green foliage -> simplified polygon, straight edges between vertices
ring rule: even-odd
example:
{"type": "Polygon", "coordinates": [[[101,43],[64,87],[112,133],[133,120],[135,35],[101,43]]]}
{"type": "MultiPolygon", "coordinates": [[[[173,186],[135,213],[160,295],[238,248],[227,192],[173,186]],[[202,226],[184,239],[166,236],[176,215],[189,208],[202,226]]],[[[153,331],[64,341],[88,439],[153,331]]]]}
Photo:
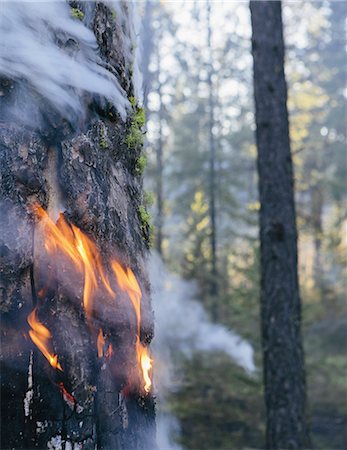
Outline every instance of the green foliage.
{"type": "Polygon", "coordinates": [[[344,447],[347,440],[347,430],[343,425],[347,419],[347,405],[346,401],[347,383],[347,360],[346,356],[347,338],[347,312],[345,299],[341,298],[329,307],[329,311],[322,309],[322,303],[320,308],[315,308],[316,313],[310,315],[310,323],[306,323],[304,334],[309,408],[309,413],[311,417],[311,421],[315,427],[315,431],[312,435],[313,448],[324,450],[328,448],[335,449],[344,447]],[[335,433],[330,433],[316,425],[323,422],[334,424],[335,433]]]}
{"type": "Polygon", "coordinates": [[[85,15],[83,11],[82,12],[79,8],[73,7],[71,9],[71,16],[81,21],[83,20],[85,15]]]}
{"type": "Polygon", "coordinates": [[[233,364],[227,356],[221,353],[199,353],[191,360],[183,361],[184,377],[181,388],[171,399],[172,410],[180,420],[182,430],[180,440],[184,448],[204,450],[219,449],[242,449],[247,441],[247,448],[264,448],[264,408],[262,398],[261,375],[250,377],[240,368],[233,364]]]}

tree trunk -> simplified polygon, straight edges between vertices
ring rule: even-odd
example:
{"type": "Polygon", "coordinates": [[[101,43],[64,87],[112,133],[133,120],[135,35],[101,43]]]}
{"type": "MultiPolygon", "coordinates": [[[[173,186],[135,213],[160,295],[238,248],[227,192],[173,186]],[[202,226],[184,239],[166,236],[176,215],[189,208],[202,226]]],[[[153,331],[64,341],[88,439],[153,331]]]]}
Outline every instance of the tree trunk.
{"type": "Polygon", "coordinates": [[[158,45],[157,50],[157,61],[158,95],[160,104],[158,114],[158,124],[159,128],[158,133],[158,140],[156,146],[156,222],[156,248],[160,256],[163,257],[163,234],[164,212],[164,203],[163,180],[164,165],[163,164],[163,112],[164,108],[162,98],[162,83],[160,78],[161,72],[161,61],[160,48],[158,45]]]}
{"type": "Polygon", "coordinates": [[[152,83],[152,74],[149,68],[151,56],[153,52],[153,35],[154,31],[152,25],[152,20],[154,6],[154,2],[151,0],[146,0],[143,19],[142,24],[142,37],[143,41],[142,50],[142,58],[144,95],[144,108],[147,114],[148,112],[148,95],[151,91],[152,83]]]}
{"type": "Polygon", "coordinates": [[[322,254],[323,220],[323,206],[324,202],[323,195],[323,189],[320,183],[318,183],[311,187],[310,191],[311,197],[311,215],[313,234],[314,253],[313,272],[314,285],[318,292],[321,300],[324,300],[324,276],[322,264],[322,254]]]}
{"type": "Polygon", "coordinates": [[[256,117],[256,136],[258,151],[258,165],[260,200],[261,284],[262,342],[263,347],[266,418],[267,426],[266,433],[267,449],[296,449],[309,447],[305,417],[305,380],[304,361],[300,329],[300,300],[297,269],[297,237],[292,165],[290,147],[287,105],[287,90],[284,71],[284,48],[281,13],[281,1],[250,1],[253,34],[252,39],[252,50],[254,62],[254,86],[256,117]]]}
{"type": "MultiPolygon", "coordinates": [[[[100,57],[97,64],[107,68],[110,77],[117,77],[127,105],[125,121],[113,103],[94,94],[100,87],[78,94],[84,109],[74,119],[68,118],[45,98],[40,85],[36,88],[32,81],[6,76],[1,77],[1,126],[0,149],[1,189],[0,193],[1,215],[0,259],[1,263],[1,449],[66,448],[129,450],[155,448],[154,403],[152,392],[143,390],[142,381],[135,381],[140,375],[136,353],[138,347],[146,349],[153,336],[153,319],[145,261],[148,245],[148,224],[144,217],[142,181],[138,164],[142,151],[141,135],[142,111],[134,97],[133,61],[127,50],[127,44],[131,39],[128,7],[120,3],[116,12],[100,2],[74,2],[72,13],[84,21],[75,27],[82,36],[82,26],[90,28],[94,33],[100,57]],[[88,273],[88,263],[82,275],[61,254],[50,257],[43,222],[37,213],[38,204],[46,211],[55,227],[67,223],[68,234],[83,232],[97,246],[90,258],[96,261],[99,254],[115,297],[104,289],[96,289],[93,295],[91,320],[83,306],[83,293],[88,273]],[[140,331],[136,326],[135,313],[129,296],[112,277],[112,261],[117,261],[134,273],[142,291],[140,331]],[[28,324],[28,317],[35,307],[36,317],[51,334],[47,339],[62,369],[50,364],[32,338],[35,333],[33,326],[28,324]],[[40,111],[40,120],[20,122],[21,108],[29,106],[34,111],[40,111]],[[98,355],[97,338],[100,328],[108,349],[98,355]]],[[[54,38],[63,53],[70,54],[72,44],[77,54],[75,63],[84,44],[65,34],[57,33],[54,38]]],[[[70,19],[64,17],[52,17],[59,24],[70,19]]],[[[76,92],[74,87],[66,91],[68,97],[76,92]]],[[[102,274],[99,270],[96,282],[101,285],[102,274]]],[[[85,73],[74,74],[83,78],[85,73]]]]}
{"type": "MultiPolygon", "coordinates": [[[[211,275],[210,292],[213,297],[218,297],[218,284],[217,255],[217,242],[216,219],[216,145],[214,133],[215,120],[214,115],[214,104],[213,79],[213,67],[212,46],[211,37],[212,39],[211,16],[211,4],[209,0],[207,2],[207,45],[209,53],[208,72],[207,82],[209,93],[208,111],[209,111],[208,123],[209,145],[209,204],[210,226],[210,237],[211,259],[211,275]]],[[[215,302],[212,313],[214,320],[217,320],[217,303],[215,302]]]]}

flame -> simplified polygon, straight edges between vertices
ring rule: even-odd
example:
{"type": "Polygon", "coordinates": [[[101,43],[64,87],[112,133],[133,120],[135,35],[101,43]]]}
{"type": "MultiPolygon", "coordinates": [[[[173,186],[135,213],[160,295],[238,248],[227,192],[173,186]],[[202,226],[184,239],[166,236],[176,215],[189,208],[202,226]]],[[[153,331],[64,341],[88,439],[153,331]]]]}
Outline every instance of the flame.
{"type": "Polygon", "coordinates": [[[113,347],[111,343],[110,343],[106,352],[106,358],[109,359],[112,357],[113,353],[113,347]]]}
{"type": "Polygon", "coordinates": [[[48,347],[49,341],[52,337],[50,331],[38,320],[37,316],[37,312],[36,307],[29,315],[27,320],[32,329],[29,332],[30,337],[34,343],[39,349],[49,362],[53,368],[63,371],[61,366],[58,361],[58,356],[53,353],[49,351],[48,347]]]}
{"type": "Polygon", "coordinates": [[[147,393],[150,391],[152,383],[149,375],[152,365],[152,360],[149,355],[147,347],[142,344],[140,340],[141,304],[142,293],[135,276],[131,269],[129,268],[124,269],[117,261],[113,261],[111,265],[119,286],[122,291],[127,293],[133,305],[135,311],[137,326],[136,349],[137,360],[141,368],[144,383],[144,389],[147,393]]]}
{"type": "MultiPolygon", "coordinates": [[[[94,243],[76,226],[67,222],[63,214],[60,214],[58,221],[54,223],[45,210],[40,206],[36,204],[34,210],[42,225],[42,230],[44,238],[44,245],[48,254],[54,257],[58,254],[65,255],[73,264],[76,271],[84,277],[83,298],[83,304],[88,322],[92,320],[93,302],[96,291],[100,288],[104,288],[114,299],[116,295],[111,286],[109,279],[106,274],[100,253],[94,243]]],[[[120,289],[127,294],[133,306],[136,317],[136,356],[138,364],[141,370],[144,383],[143,387],[146,393],[150,391],[152,384],[150,376],[150,371],[152,367],[152,361],[147,346],[143,345],[140,340],[141,306],[142,292],[134,274],[130,268],[124,268],[114,259],[110,264],[120,289]]],[[[31,338],[54,368],[62,370],[57,356],[49,352],[48,343],[52,336],[48,329],[37,320],[36,307],[28,317],[28,322],[32,328],[29,332],[31,338]]],[[[104,354],[105,337],[100,327],[96,341],[98,358],[105,356],[109,360],[113,354],[113,348],[111,342],[104,354]]],[[[38,295],[42,299],[48,287],[41,289],[38,295]]]]}
{"type": "Polygon", "coordinates": [[[98,358],[102,358],[103,354],[103,348],[105,344],[105,341],[102,330],[100,327],[99,332],[97,339],[97,346],[98,358]]]}
{"type": "Polygon", "coordinates": [[[92,301],[93,295],[99,286],[99,279],[102,285],[113,298],[115,294],[111,287],[103,267],[100,254],[95,244],[77,227],[68,223],[61,213],[56,225],[51,219],[43,208],[36,204],[35,210],[37,215],[40,219],[44,226],[45,249],[49,254],[54,255],[59,251],[70,258],[78,272],[84,275],[83,304],[89,321],[92,314],[92,301]]]}
{"type": "Polygon", "coordinates": [[[151,388],[152,382],[149,374],[152,367],[152,360],[149,355],[147,347],[144,346],[140,343],[137,350],[138,350],[138,357],[140,361],[140,364],[142,371],[144,382],[145,382],[144,387],[145,392],[149,392],[151,388]]]}
{"type": "Polygon", "coordinates": [[[71,409],[74,409],[76,402],[75,398],[67,391],[63,383],[61,381],[58,385],[59,388],[62,394],[64,401],[68,404],[71,409]]]}
{"type": "MultiPolygon", "coordinates": [[[[102,358],[104,355],[104,347],[106,342],[104,336],[102,329],[100,327],[97,339],[97,348],[98,358],[102,358]]],[[[108,347],[105,353],[105,356],[107,360],[110,360],[113,354],[113,348],[112,343],[109,343],[108,347]]]]}

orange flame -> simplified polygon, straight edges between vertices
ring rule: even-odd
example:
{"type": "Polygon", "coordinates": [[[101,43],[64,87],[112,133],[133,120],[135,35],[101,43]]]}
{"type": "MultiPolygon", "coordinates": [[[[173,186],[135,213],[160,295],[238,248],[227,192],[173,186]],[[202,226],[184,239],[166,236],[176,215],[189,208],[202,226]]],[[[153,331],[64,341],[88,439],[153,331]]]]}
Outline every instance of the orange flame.
{"type": "Polygon", "coordinates": [[[84,279],[83,302],[88,320],[91,320],[92,306],[92,299],[94,291],[98,288],[98,280],[101,280],[101,284],[111,296],[115,297],[115,294],[111,287],[104,270],[101,260],[100,254],[96,246],[80,229],[73,225],[68,224],[61,213],[56,225],[41,206],[36,205],[36,215],[40,218],[44,225],[45,248],[49,254],[53,254],[58,250],[70,258],[79,272],[84,274],[84,279]]]}
{"type": "Polygon", "coordinates": [[[149,375],[152,367],[152,360],[149,355],[147,347],[142,344],[140,340],[141,304],[142,293],[135,276],[131,269],[129,268],[124,269],[117,261],[113,261],[111,265],[117,280],[119,286],[122,291],[127,293],[133,305],[135,311],[137,324],[136,351],[137,359],[141,368],[142,374],[144,381],[144,389],[147,393],[150,391],[152,383],[149,375]]]}
{"type": "Polygon", "coordinates": [[[152,367],[152,360],[149,355],[147,347],[143,346],[140,342],[137,348],[137,352],[141,367],[144,381],[144,389],[147,394],[150,390],[152,385],[152,382],[149,374],[152,367]]]}
{"type": "Polygon", "coordinates": [[[106,342],[104,336],[102,329],[100,327],[97,339],[97,348],[98,358],[102,358],[105,354],[106,360],[110,360],[113,354],[113,348],[112,343],[109,343],[108,347],[105,353],[104,354],[104,347],[106,342]]]}
{"type": "Polygon", "coordinates": [[[69,406],[72,409],[74,409],[76,402],[75,398],[67,391],[63,383],[61,381],[58,385],[61,392],[65,401],[69,406]]]}
{"type": "Polygon", "coordinates": [[[112,357],[113,353],[113,347],[111,343],[110,343],[106,352],[106,358],[109,359],[112,357]]]}
{"type": "Polygon", "coordinates": [[[48,347],[49,341],[52,336],[49,330],[38,320],[36,307],[29,315],[27,320],[32,329],[29,332],[30,337],[34,343],[39,349],[49,362],[53,368],[63,371],[63,370],[58,361],[58,356],[53,353],[49,351],[48,347]]]}
{"type": "MultiPolygon", "coordinates": [[[[111,287],[109,280],[105,272],[100,253],[94,243],[76,226],[67,222],[62,213],[55,224],[42,207],[35,205],[34,209],[36,214],[43,226],[44,243],[47,253],[55,256],[59,252],[69,258],[78,272],[84,276],[83,303],[87,319],[90,323],[92,316],[94,294],[99,287],[103,287],[114,299],[115,293],[111,287]]],[[[138,363],[141,370],[144,383],[144,391],[149,392],[152,384],[150,376],[150,371],[152,367],[152,361],[147,347],[140,342],[141,304],[142,295],[141,290],[134,274],[130,268],[124,268],[114,259],[111,266],[120,289],[128,295],[135,311],[137,328],[136,343],[136,354],[138,363]]],[[[48,360],[53,367],[62,370],[56,356],[48,351],[48,342],[52,334],[36,318],[36,308],[28,317],[28,322],[33,329],[29,333],[31,338],[48,360]]],[[[97,353],[99,358],[104,357],[105,338],[101,327],[97,337],[97,353]]],[[[112,358],[113,348],[110,342],[105,355],[107,359],[112,358]]],[[[45,295],[46,287],[40,290],[40,297],[45,295]]]]}
{"type": "Polygon", "coordinates": [[[99,332],[97,339],[97,346],[98,358],[102,358],[103,354],[103,348],[105,344],[105,341],[102,330],[100,327],[99,332]]]}

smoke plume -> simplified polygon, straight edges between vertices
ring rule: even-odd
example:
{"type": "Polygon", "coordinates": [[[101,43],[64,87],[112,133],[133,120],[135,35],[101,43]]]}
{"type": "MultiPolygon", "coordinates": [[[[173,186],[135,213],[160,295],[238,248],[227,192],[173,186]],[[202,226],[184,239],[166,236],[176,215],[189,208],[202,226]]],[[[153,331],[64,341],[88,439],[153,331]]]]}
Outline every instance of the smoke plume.
{"type": "Polygon", "coordinates": [[[153,293],[153,303],[156,321],[156,330],[153,344],[155,359],[155,382],[158,393],[158,401],[159,405],[157,421],[158,433],[158,447],[162,450],[179,450],[179,446],[173,442],[171,435],[178,434],[178,421],[169,413],[166,403],[167,394],[172,391],[173,381],[172,376],[177,370],[173,364],[173,356],[178,353],[190,358],[198,351],[223,351],[230,357],[232,361],[244,368],[249,375],[255,371],[253,356],[253,350],[250,344],[232,331],[221,325],[212,323],[202,305],[196,300],[198,293],[196,286],[192,283],[182,279],[176,275],[168,272],[158,255],[153,254],[150,263],[150,275],[153,293]]]}
{"type": "Polygon", "coordinates": [[[112,103],[117,109],[122,118],[125,118],[128,100],[116,77],[104,67],[97,53],[97,43],[93,32],[89,29],[79,20],[71,15],[71,10],[68,4],[62,0],[41,2],[24,1],[20,2],[10,1],[0,2],[0,32],[2,39],[0,50],[0,75],[4,77],[17,82],[22,93],[32,92],[31,101],[38,103],[43,99],[47,101],[64,117],[70,119],[72,115],[78,116],[83,110],[81,100],[83,93],[96,94],[112,103]]]}

